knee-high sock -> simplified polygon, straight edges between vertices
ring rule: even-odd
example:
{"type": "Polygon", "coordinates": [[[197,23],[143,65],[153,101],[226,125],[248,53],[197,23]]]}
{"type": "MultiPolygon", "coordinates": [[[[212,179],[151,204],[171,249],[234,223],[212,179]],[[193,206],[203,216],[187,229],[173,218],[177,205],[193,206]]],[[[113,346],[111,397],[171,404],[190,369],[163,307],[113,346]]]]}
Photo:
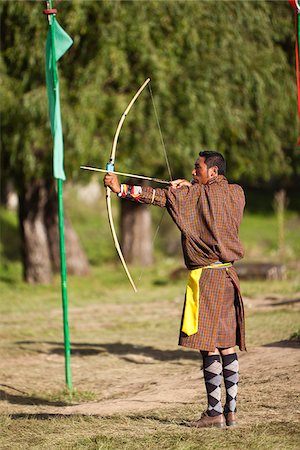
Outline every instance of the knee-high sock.
{"type": "Polygon", "coordinates": [[[239,374],[239,367],[238,358],[236,353],[233,354],[225,355],[224,354],[223,358],[223,372],[224,380],[226,391],[226,402],[224,412],[236,412],[236,400],[238,388],[239,374]]]}
{"type": "Polygon", "coordinates": [[[222,367],[221,360],[219,355],[214,355],[208,356],[203,356],[203,368],[205,384],[207,393],[208,403],[208,407],[207,412],[209,416],[217,416],[223,413],[223,410],[221,400],[221,393],[222,371],[222,367]]]}

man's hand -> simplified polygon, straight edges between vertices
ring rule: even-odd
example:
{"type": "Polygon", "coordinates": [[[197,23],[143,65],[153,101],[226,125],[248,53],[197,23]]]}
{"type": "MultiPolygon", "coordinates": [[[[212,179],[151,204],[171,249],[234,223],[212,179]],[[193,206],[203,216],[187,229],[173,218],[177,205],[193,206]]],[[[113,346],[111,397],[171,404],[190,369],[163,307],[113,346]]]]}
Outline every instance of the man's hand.
{"type": "Polygon", "coordinates": [[[104,178],[104,185],[105,187],[109,187],[112,191],[116,193],[120,193],[121,191],[120,184],[116,175],[115,174],[110,172],[106,174],[104,178]]]}
{"type": "Polygon", "coordinates": [[[180,188],[184,186],[192,186],[192,183],[184,179],[178,179],[170,182],[171,187],[176,189],[180,188]]]}

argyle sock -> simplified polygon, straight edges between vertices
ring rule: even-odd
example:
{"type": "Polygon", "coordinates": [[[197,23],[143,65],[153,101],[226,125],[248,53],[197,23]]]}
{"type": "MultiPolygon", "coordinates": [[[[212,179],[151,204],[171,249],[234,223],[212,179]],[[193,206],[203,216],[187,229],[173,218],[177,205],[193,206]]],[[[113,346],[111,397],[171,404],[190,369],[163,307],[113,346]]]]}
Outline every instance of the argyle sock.
{"type": "Polygon", "coordinates": [[[223,373],[226,392],[226,403],[224,409],[224,413],[231,412],[236,412],[236,400],[238,388],[239,374],[239,367],[238,358],[236,353],[232,354],[224,355],[222,359],[223,359],[223,373]]]}
{"type": "Polygon", "coordinates": [[[208,407],[207,412],[209,416],[217,416],[223,413],[221,401],[221,393],[222,371],[222,367],[221,360],[219,355],[214,355],[208,356],[203,356],[203,368],[205,384],[207,393],[208,403],[208,407]]]}

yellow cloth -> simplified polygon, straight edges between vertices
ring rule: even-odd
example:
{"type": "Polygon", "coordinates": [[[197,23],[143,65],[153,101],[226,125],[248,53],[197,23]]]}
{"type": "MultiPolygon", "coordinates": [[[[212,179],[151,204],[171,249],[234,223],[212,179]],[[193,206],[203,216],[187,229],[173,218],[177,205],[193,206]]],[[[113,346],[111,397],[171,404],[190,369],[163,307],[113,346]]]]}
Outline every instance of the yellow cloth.
{"type": "Polygon", "coordinates": [[[185,308],[184,309],[182,327],[182,332],[189,336],[197,333],[198,329],[198,320],[199,298],[200,294],[199,289],[199,282],[202,274],[202,270],[207,269],[216,269],[221,268],[228,267],[232,266],[232,263],[216,263],[204,267],[192,270],[190,272],[187,285],[186,292],[185,308]]]}

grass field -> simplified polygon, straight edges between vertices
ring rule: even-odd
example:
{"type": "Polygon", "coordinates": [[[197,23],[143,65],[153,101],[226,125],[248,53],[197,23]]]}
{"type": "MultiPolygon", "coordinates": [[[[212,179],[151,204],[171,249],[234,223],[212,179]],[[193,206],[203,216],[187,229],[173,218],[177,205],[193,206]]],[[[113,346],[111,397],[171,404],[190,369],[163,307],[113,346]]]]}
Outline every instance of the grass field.
{"type": "MultiPolygon", "coordinates": [[[[68,277],[72,353],[73,391],[70,395],[64,389],[64,362],[59,277],[55,277],[52,286],[30,286],[22,283],[15,212],[2,211],[2,249],[0,282],[1,298],[0,353],[0,448],[4,450],[43,449],[124,450],[157,449],[192,450],[197,449],[277,450],[299,449],[300,443],[299,408],[297,401],[299,394],[299,344],[288,338],[299,329],[299,304],[300,282],[298,273],[300,256],[299,219],[296,213],[288,212],[286,220],[286,247],[287,279],[282,281],[244,282],[241,287],[245,298],[248,352],[240,354],[241,376],[239,395],[239,427],[235,429],[198,431],[184,426],[181,422],[198,417],[205,407],[206,399],[200,367],[201,362],[197,352],[181,349],[177,346],[178,330],[186,280],[170,281],[170,272],[183,264],[177,255],[162,257],[161,245],[165,242],[167,223],[162,228],[164,235],[158,244],[157,252],[159,263],[145,271],[138,287],[140,292],[134,295],[116,258],[110,258],[114,251],[111,243],[102,200],[98,209],[78,202],[73,189],[68,191],[67,208],[92,264],[89,277],[68,277]]],[[[278,260],[276,219],[273,214],[247,213],[241,231],[249,260],[278,260]]],[[[140,268],[132,268],[134,278],[139,279],[140,268]]],[[[172,229],[167,234],[177,237],[176,231],[172,229]]]]}

